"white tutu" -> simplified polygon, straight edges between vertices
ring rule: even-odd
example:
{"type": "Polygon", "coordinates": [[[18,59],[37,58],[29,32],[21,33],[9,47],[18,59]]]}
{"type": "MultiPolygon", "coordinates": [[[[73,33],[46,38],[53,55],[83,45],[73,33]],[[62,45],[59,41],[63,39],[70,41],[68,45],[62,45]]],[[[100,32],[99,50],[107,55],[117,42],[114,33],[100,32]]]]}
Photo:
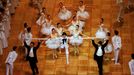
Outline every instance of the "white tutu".
{"type": "Polygon", "coordinates": [[[76,36],[78,37],[72,36],[70,39],[69,43],[73,45],[78,45],[82,44],[83,40],[81,36],[76,36]]]}
{"type": "Polygon", "coordinates": [[[52,33],[52,29],[55,27],[51,26],[49,27],[43,26],[41,29],[41,33],[46,35],[50,35],[52,33]]]}
{"type": "Polygon", "coordinates": [[[51,49],[56,49],[60,47],[60,42],[59,38],[51,38],[53,39],[48,39],[46,42],[46,46],[51,49]]]}
{"type": "Polygon", "coordinates": [[[112,44],[108,44],[105,48],[105,53],[111,53],[112,51],[112,44]]]}
{"type": "Polygon", "coordinates": [[[95,35],[96,35],[96,39],[97,38],[103,39],[106,38],[106,32],[98,30],[95,35]]]}
{"type": "Polygon", "coordinates": [[[86,19],[90,16],[89,15],[87,11],[78,11],[77,14],[77,16],[79,16],[86,19]]]}
{"type": "Polygon", "coordinates": [[[67,19],[71,18],[72,14],[69,10],[65,10],[67,11],[65,12],[60,11],[58,15],[58,17],[62,20],[69,20],[67,19]]]}

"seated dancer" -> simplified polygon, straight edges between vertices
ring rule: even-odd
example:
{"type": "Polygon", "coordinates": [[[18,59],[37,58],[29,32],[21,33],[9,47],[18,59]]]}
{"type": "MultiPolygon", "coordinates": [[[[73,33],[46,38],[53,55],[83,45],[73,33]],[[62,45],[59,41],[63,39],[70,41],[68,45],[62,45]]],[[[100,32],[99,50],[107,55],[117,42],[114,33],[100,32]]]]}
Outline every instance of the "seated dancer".
{"type": "Polygon", "coordinates": [[[58,37],[58,35],[55,29],[53,27],[52,32],[50,35],[50,40],[49,38],[46,42],[46,46],[51,49],[52,49],[53,53],[53,59],[57,58],[57,54],[56,50],[60,47],[60,41],[58,37]]]}
{"type": "Polygon", "coordinates": [[[69,48],[68,42],[68,38],[66,33],[64,32],[63,31],[62,37],[60,39],[61,43],[60,44],[60,51],[61,53],[61,49],[65,49],[66,59],[66,64],[69,64],[69,53],[68,46],[69,48]]]}
{"type": "Polygon", "coordinates": [[[59,5],[60,7],[58,15],[59,18],[64,21],[69,20],[67,19],[71,18],[72,15],[71,11],[70,11],[64,6],[62,2],[60,2],[59,5]]]}

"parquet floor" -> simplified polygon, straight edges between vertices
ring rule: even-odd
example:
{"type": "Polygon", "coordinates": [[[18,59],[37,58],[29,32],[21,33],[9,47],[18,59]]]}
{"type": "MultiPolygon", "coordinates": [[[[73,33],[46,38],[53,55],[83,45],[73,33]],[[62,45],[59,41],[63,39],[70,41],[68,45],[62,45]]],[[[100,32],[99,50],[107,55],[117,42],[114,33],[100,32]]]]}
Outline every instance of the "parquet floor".
{"type": "MultiPolygon", "coordinates": [[[[70,63],[69,65],[66,65],[64,50],[61,55],[60,53],[58,59],[54,60],[52,58],[52,54],[51,50],[46,47],[45,45],[41,45],[41,46],[38,51],[38,66],[40,74],[38,75],[98,75],[98,71],[96,62],[93,59],[94,48],[92,45],[90,40],[84,40],[83,44],[80,47],[80,55],[78,56],[74,56],[71,54],[72,50],[72,48],[70,45],[69,52],[70,50],[70,55],[69,59],[70,63]]],[[[114,65],[113,61],[109,60],[108,61],[104,61],[104,75],[130,75],[130,72],[128,66],[128,62],[130,59],[130,54],[134,52],[134,47],[133,49],[134,43],[134,39],[133,41],[134,35],[133,31],[134,21],[133,23],[134,17],[134,12],[127,14],[125,14],[124,19],[125,21],[122,27],[116,28],[116,29],[120,31],[120,34],[122,38],[122,48],[120,54],[120,61],[121,65],[114,65]]],[[[12,26],[10,37],[8,40],[9,42],[9,47],[6,49],[4,49],[4,53],[0,58],[0,75],[5,75],[5,69],[6,71],[5,64],[5,60],[8,53],[12,47],[14,45],[20,46],[20,43],[18,39],[17,40],[19,32],[21,31],[23,27],[23,23],[27,21],[28,25],[32,27],[32,32],[35,38],[36,36],[37,38],[38,32],[37,26],[35,23],[37,16],[38,11],[33,8],[29,7],[28,2],[30,0],[20,0],[20,5],[17,7],[16,12],[14,16],[12,16],[12,22],[11,26],[12,26]]],[[[87,10],[90,14],[90,18],[89,19],[86,23],[86,28],[85,26],[84,34],[88,35],[89,36],[94,36],[99,24],[100,18],[103,17],[105,21],[104,22],[105,25],[111,32],[113,36],[113,23],[115,22],[119,7],[116,4],[115,0],[83,0],[85,4],[87,4],[88,5],[87,10]]],[[[58,7],[58,3],[63,1],[65,5],[73,12],[77,9],[79,2],[79,0],[44,0],[43,6],[47,7],[47,12],[51,15],[53,20],[53,24],[56,24],[59,20],[57,17],[58,7]]],[[[28,62],[26,62],[23,58],[24,53],[21,49],[17,50],[17,51],[19,55],[17,59],[14,64],[14,75],[31,75],[32,73],[28,62]]],[[[109,53],[110,58],[114,57],[112,52],[110,55],[109,53]]],[[[107,53],[106,56],[108,55],[107,53]]]]}

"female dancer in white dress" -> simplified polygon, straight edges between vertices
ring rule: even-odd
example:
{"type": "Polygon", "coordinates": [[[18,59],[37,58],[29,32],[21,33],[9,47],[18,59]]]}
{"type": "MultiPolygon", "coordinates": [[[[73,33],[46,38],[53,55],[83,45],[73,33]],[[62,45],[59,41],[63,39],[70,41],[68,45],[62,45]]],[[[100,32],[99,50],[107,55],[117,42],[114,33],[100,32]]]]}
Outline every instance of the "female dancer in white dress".
{"type": "Polygon", "coordinates": [[[76,29],[77,30],[75,30],[70,38],[70,39],[69,43],[73,45],[74,47],[74,55],[77,55],[75,54],[79,55],[79,51],[78,47],[81,43],[82,45],[83,40],[81,36],[80,37],[81,31],[80,32],[79,28],[78,24],[76,29]]]}
{"type": "Polygon", "coordinates": [[[89,13],[86,11],[85,10],[86,5],[84,5],[83,1],[81,1],[79,2],[80,6],[79,4],[79,10],[77,12],[77,17],[81,19],[81,20],[85,20],[89,18],[89,13]]]}
{"type": "MultiPolygon", "coordinates": [[[[107,46],[105,48],[105,53],[111,53],[112,51],[112,45],[109,39],[109,42],[107,46]]],[[[110,33],[108,31],[107,36],[108,37],[106,38],[111,39],[110,37],[110,33]]]]}
{"type": "Polygon", "coordinates": [[[104,19],[102,17],[101,19],[101,25],[100,25],[98,30],[97,31],[95,35],[96,35],[96,38],[101,39],[107,38],[106,37],[106,32],[103,27],[104,26],[103,21],[104,23],[104,19]]]}
{"type": "MultiPolygon", "coordinates": [[[[32,42],[32,38],[33,36],[31,32],[31,27],[28,27],[27,30],[27,32],[25,32],[24,37],[24,39],[27,45],[31,45],[29,44],[32,42]]],[[[25,57],[27,54],[27,49],[25,49],[25,57]]]]}
{"type": "Polygon", "coordinates": [[[53,50],[53,59],[57,58],[57,54],[56,49],[58,49],[60,46],[60,41],[58,37],[58,35],[55,29],[53,27],[52,32],[50,36],[50,40],[49,38],[46,42],[46,46],[51,49],[53,50]]]}
{"type": "Polygon", "coordinates": [[[60,51],[61,53],[61,49],[65,49],[66,60],[66,64],[69,64],[69,52],[68,48],[69,48],[68,42],[68,38],[66,33],[64,32],[63,31],[62,37],[60,39],[60,51]]]}
{"type": "Polygon", "coordinates": [[[63,29],[60,23],[57,23],[57,28],[55,28],[57,32],[59,37],[62,36],[63,30],[63,29]]]}
{"type": "MultiPolygon", "coordinates": [[[[0,20],[0,40],[2,43],[2,48],[7,48],[8,46],[7,38],[6,37],[4,32],[5,32],[4,26],[2,20],[0,20]]],[[[2,18],[1,17],[1,19],[2,19],[2,18]]]]}
{"type": "Polygon", "coordinates": [[[70,11],[64,6],[62,2],[60,2],[59,5],[60,7],[58,15],[59,18],[64,21],[69,20],[67,19],[71,18],[72,15],[71,11],[70,11]]]}
{"type": "Polygon", "coordinates": [[[17,38],[21,41],[22,47],[24,44],[25,33],[27,33],[27,29],[28,27],[27,23],[24,23],[24,29],[19,33],[19,37],[17,38]]]}
{"type": "Polygon", "coordinates": [[[82,28],[83,24],[82,26],[79,20],[78,20],[76,16],[74,16],[72,22],[71,20],[71,24],[69,24],[69,26],[68,30],[70,33],[71,34],[77,29],[77,25],[79,25],[79,30],[82,31],[82,28]]]}
{"type": "Polygon", "coordinates": [[[37,25],[41,26],[45,21],[45,14],[43,13],[41,13],[41,15],[37,21],[36,22],[37,25]]]}
{"type": "Polygon", "coordinates": [[[55,27],[51,24],[52,22],[52,21],[50,17],[50,15],[48,15],[46,19],[45,18],[45,22],[42,24],[41,33],[44,35],[50,35],[52,33],[52,29],[55,27]]]}

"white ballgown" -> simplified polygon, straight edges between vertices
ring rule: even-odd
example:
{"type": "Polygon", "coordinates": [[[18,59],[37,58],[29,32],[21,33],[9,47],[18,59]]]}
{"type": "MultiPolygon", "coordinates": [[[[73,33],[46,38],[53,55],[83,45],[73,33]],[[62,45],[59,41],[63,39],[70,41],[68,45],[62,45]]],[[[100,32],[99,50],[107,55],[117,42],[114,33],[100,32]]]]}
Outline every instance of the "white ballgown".
{"type": "Polygon", "coordinates": [[[40,26],[44,23],[46,19],[45,20],[45,16],[42,12],[42,14],[36,22],[36,24],[38,24],[40,26]]]}
{"type": "Polygon", "coordinates": [[[24,34],[24,38],[25,40],[27,45],[31,45],[30,44],[32,41],[32,37],[33,37],[32,33],[25,32],[27,33],[24,34]]]}
{"type": "Polygon", "coordinates": [[[46,35],[50,35],[52,33],[52,29],[55,27],[52,25],[51,26],[51,21],[48,21],[46,18],[46,23],[43,24],[41,29],[41,33],[46,35]]]}
{"type": "Polygon", "coordinates": [[[85,12],[85,5],[84,5],[80,7],[79,5],[79,11],[77,11],[77,16],[80,17],[85,18],[83,19],[88,19],[89,18],[89,14],[86,10],[85,12]]]}
{"type": "Polygon", "coordinates": [[[76,31],[72,34],[74,35],[70,37],[70,39],[69,43],[73,45],[78,45],[82,44],[83,40],[81,36],[79,36],[80,32],[81,31],[77,31],[76,33],[76,31]]]}
{"type": "Polygon", "coordinates": [[[50,39],[49,39],[45,42],[47,47],[51,49],[56,49],[60,47],[60,39],[56,36],[57,37],[53,37],[52,34],[50,39]]]}
{"type": "Polygon", "coordinates": [[[105,53],[111,53],[112,51],[112,44],[109,43],[105,48],[105,53]]]}
{"type": "Polygon", "coordinates": [[[58,17],[62,20],[69,20],[67,19],[71,18],[72,14],[71,11],[68,10],[64,7],[66,6],[63,6],[58,15],[58,17]]]}
{"type": "Polygon", "coordinates": [[[95,35],[96,35],[96,38],[101,39],[107,38],[106,37],[106,33],[102,27],[102,25],[100,25],[100,27],[97,31],[95,35]]]}

